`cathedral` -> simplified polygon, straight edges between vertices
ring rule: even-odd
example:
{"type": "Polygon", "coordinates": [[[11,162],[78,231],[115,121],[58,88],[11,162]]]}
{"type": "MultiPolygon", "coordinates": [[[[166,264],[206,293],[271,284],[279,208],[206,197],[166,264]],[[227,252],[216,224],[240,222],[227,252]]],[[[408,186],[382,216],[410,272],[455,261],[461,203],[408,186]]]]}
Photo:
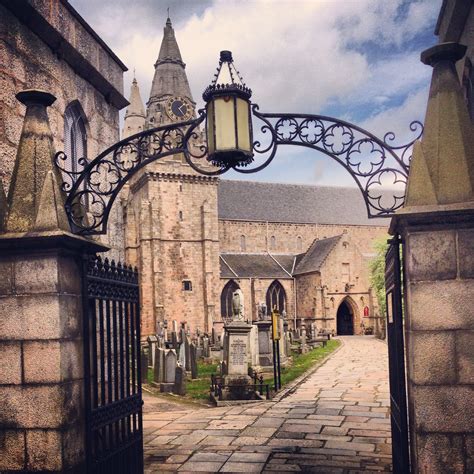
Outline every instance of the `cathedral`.
{"type": "MultiPolygon", "coordinates": [[[[198,175],[179,154],[155,161],[135,175],[122,198],[125,235],[124,241],[126,261],[138,267],[141,275],[142,337],[155,333],[159,324],[186,322],[192,331],[220,330],[231,313],[231,295],[238,287],[243,291],[246,319],[256,321],[276,306],[285,316],[292,328],[313,321],[318,328],[340,334],[359,334],[377,327],[379,316],[377,302],[369,281],[369,259],[374,256],[373,241],[387,234],[387,221],[383,219],[368,219],[363,199],[358,189],[239,181],[198,175]]],[[[192,119],[195,115],[195,104],[171,21],[167,18],[149,97],[145,108],[136,78],[132,81],[129,105],[126,110],[122,138],[161,125],[192,119]]]]}

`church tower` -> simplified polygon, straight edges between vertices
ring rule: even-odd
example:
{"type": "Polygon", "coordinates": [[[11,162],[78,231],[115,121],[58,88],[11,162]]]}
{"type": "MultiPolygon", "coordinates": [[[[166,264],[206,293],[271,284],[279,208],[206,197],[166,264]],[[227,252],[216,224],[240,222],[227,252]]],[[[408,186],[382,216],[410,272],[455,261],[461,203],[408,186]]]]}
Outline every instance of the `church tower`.
{"type": "MultiPolygon", "coordinates": [[[[193,332],[197,329],[210,331],[219,312],[219,254],[217,204],[218,178],[198,174],[188,165],[181,154],[158,160],[143,168],[133,179],[125,212],[126,220],[126,247],[127,261],[139,268],[141,281],[142,321],[142,337],[154,334],[159,323],[166,321],[171,328],[171,321],[187,322],[193,332]]],[[[145,115],[140,112],[138,86],[132,83],[132,94],[125,122],[137,127],[144,123],[145,129],[188,120],[195,116],[195,103],[192,97],[182,58],[171,22],[168,17],[164,30],[164,35],[155,68],[151,90],[145,115]]]]}

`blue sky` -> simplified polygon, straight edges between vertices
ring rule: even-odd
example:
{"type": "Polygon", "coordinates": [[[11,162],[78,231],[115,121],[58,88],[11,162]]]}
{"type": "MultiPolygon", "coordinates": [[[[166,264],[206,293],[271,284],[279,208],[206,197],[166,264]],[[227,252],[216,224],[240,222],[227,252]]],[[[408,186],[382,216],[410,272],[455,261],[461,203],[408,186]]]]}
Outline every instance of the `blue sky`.
{"type": "MultiPolygon", "coordinates": [[[[253,90],[252,100],[260,105],[261,111],[311,113],[334,116],[356,123],[381,137],[388,131],[395,130],[400,144],[410,138],[409,125],[412,120],[423,120],[431,71],[419,61],[420,52],[438,41],[433,31],[442,0],[291,0],[255,0],[251,1],[213,0],[159,0],[103,0],[99,3],[88,0],[70,0],[75,7],[127,65],[130,70],[125,76],[125,93],[127,97],[135,68],[143,100],[147,101],[168,7],[195,100],[202,106],[201,93],[213,77],[220,50],[229,49],[233,51],[236,64],[248,86],[253,90]]],[[[272,164],[266,169],[254,175],[226,174],[228,178],[249,179],[264,181],[332,185],[355,185],[351,177],[342,167],[327,157],[299,147],[282,148],[272,164]]]]}

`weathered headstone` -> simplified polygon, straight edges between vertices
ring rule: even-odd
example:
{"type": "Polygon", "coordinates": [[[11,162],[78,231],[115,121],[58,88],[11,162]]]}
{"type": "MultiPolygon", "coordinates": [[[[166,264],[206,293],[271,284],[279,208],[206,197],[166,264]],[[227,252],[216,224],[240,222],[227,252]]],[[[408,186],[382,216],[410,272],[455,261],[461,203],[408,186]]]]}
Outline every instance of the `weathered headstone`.
{"type": "Polygon", "coordinates": [[[166,383],[174,383],[175,379],[175,371],[177,364],[177,356],[175,350],[171,348],[168,352],[165,357],[165,365],[164,378],[166,383]]]}
{"type": "Polygon", "coordinates": [[[197,348],[195,344],[191,342],[190,347],[190,358],[191,378],[195,380],[198,376],[197,354],[197,348]]]}
{"type": "Polygon", "coordinates": [[[185,359],[185,365],[182,367],[185,367],[185,370],[190,371],[191,371],[191,353],[190,346],[189,337],[186,335],[184,339],[185,359]]]}
{"type": "Polygon", "coordinates": [[[178,348],[178,342],[177,333],[174,331],[172,331],[171,336],[171,344],[173,349],[177,350],[178,348]]]}
{"type": "Polygon", "coordinates": [[[215,328],[213,327],[211,331],[211,341],[210,341],[213,346],[216,344],[217,340],[215,328]]]}
{"type": "Polygon", "coordinates": [[[147,348],[146,350],[145,347],[141,347],[140,359],[141,377],[142,383],[147,383],[148,371],[148,367],[149,361],[147,348]]]}
{"type": "Polygon", "coordinates": [[[164,373],[165,371],[165,350],[162,348],[157,348],[156,351],[155,355],[154,376],[154,382],[159,383],[161,383],[165,381],[164,373]]]}
{"type": "Polygon", "coordinates": [[[209,338],[206,336],[204,336],[202,340],[203,348],[203,357],[207,358],[210,356],[209,349],[209,338]]]}
{"type": "Polygon", "coordinates": [[[177,367],[176,365],[175,376],[175,380],[173,389],[173,393],[183,396],[186,394],[186,373],[185,368],[178,365],[177,367]]]}
{"type": "Polygon", "coordinates": [[[255,323],[258,328],[258,342],[259,364],[262,369],[273,370],[273,350],[271,340],[271,330],[272,320],[263,320],[255,323]]]}
{"type": "Polygon", "coordinates": [[[301,338],[300,336],[301,344],[301,353],[306,353],[307,351],[307,347],[306,342],[307,344],[306,331],[306,327],[304,322],[303,320],[301,327],[301,338]]]}
{"type": "Polygon", "coordinates": [[[186,366],[186,351],[184,342],[182,342],[179,347],[178,358],[179,365],[181,365],[184,369],[186,366]]]}
{"type": "Polygon", "coordinates": [[[149,365],[153,367],[154,367],[155,361],[155,352],[158,339],[155,335],[151,335],[147,337],[148,348],[149,360],[149,365]]]}

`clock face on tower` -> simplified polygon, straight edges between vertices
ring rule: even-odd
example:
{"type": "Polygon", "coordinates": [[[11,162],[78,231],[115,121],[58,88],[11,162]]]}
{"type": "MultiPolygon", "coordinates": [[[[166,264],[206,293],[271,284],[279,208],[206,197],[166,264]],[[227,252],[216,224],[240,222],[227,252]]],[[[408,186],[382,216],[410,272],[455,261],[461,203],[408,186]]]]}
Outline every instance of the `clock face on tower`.
{"type": "Polygon", "coordinates": [[[178,121],[183,121],[188,120],[192,117],[193,109],[191,104],[186,98],[180,97],[171,97],[168,101],[166,107],[167,114],[171,120],[178,121]]]}

